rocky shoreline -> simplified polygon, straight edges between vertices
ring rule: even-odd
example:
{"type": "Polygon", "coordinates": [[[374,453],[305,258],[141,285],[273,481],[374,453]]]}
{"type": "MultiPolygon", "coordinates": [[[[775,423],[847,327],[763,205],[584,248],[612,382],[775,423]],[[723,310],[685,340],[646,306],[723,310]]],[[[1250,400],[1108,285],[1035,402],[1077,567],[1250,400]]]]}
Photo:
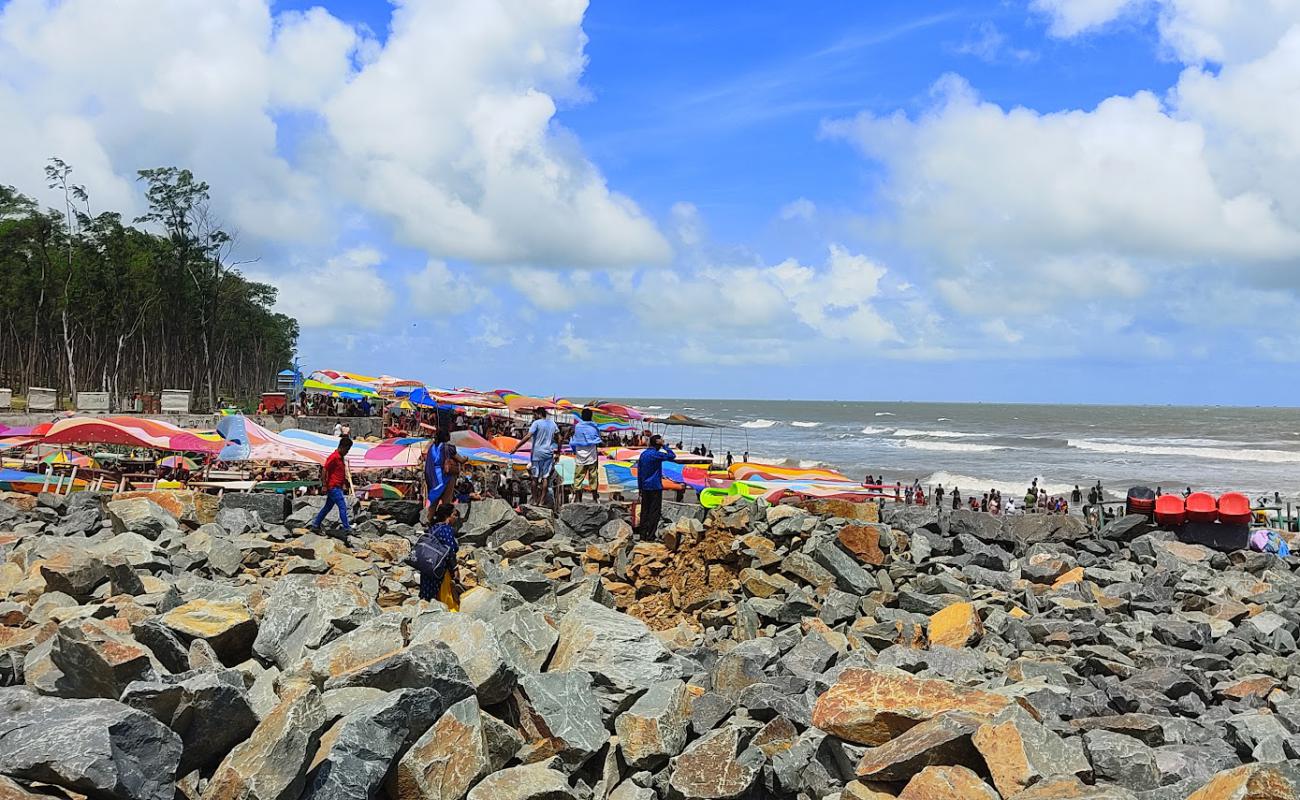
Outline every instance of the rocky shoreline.
{"type": "Polygon", "coordinates": [[[255,799],[614,800],[776,798],[863,800],[1276,800],[1298,796],[1300,751],[1300,576],[1283,559],[1253,552],[1221,553],[1150,529],[1141,517],[1124,517],[1093,535],[1071,516],[1009,516],[899,506],[876,521],[874,506],[824,501],[762,509],[742,503],[711,511],[669,503],[659,542],[634,542],[622,509],[593,503],[517,512],[500,500],[476,501],[462,530],[461,575],[467,587],[459,614],[415,600],[417,577],[403,561],[419,531],[414,503],[377,500],[357,513],[357,533],[349,542],[304,531],[317,499],[159,492],[140,495],[0,496],[0,788],[0,798],[255,799]]]}

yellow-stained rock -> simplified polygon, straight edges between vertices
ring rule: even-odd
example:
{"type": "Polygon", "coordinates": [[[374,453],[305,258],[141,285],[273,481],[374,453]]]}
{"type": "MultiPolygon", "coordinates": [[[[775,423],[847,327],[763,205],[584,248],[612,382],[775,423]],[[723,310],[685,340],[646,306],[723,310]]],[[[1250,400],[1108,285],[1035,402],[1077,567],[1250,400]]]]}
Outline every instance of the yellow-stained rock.
{"type": "Polygon", "coordinates": [[[908,674],[863,668],[851,668],[844,671],[837,682],[818,698],[813,714],[813,726],[854,743],[876,746],[885,743],[901,732],[947,711],[961,711],[991,717],[1016,703],[1010,697],[960,686],[942,680],[922,678],[908,674]]]}
{"type": "Polygon", "coordinates": [[[1076,567],[1061,575],[1052,585],[1052,589],[1059,589],[1069,584],[1082,582],[1085,577],[1085,572],[1083,567],[1076,567]]]}
{"type": "Polygon", "coordinates": [[[1188,796],[1187,800],[1294,800],[1300,796],[1300,788],[1275,767],[1262,764],[1250,764],[1218,773],[1205,786],[1188,796]]]}
{"type": "Polygon", "coordinates": [[[983,625],[972,603],[959,601],[937,612],[930,617],[929,628],[929,640],[932,645],[941,645],[957,649],[978,642],[983,633],[983,625]]]}
{"type": "Polygon", "coordinates": [[[899,796],[898,800],[999,800],[999,794],[982,781],[976,773],[967,768],[959,766],[931,766],[924,769],[910,780],[899,796]]]}
{"type": "Polygon", "coordinates": [[[163,615],[162,622],[186,640],[202,639],[208,642],[225,663],[232,664],[245,659],[257,632],[257,625],[248,607],[240,601],[219,601],[200,599],[183,604],[163,615]]]}

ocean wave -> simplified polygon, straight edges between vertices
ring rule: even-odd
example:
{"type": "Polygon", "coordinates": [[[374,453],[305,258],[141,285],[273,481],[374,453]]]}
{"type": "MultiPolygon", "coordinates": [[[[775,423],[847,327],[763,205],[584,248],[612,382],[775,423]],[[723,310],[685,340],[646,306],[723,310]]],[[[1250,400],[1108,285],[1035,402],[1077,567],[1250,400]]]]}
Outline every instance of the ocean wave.
{"type": "Polygon", "coordinates": [[[894,430],[886,427],[868,426],[861,429],[861,434],[866,435],[873,435],[888,434],[894,430]]]}
{"type": "Polygon", "coordinates": [[[1237,449],[1217,447],[1170,446],[1088,440],[1068,440],[1068,446],[1090,452],[1147,456],[1166,456],[1246,462],[1275,463],[1300,463],[1300,452],[1245,447],[1237,449]]]}
{"type": "Polygon", "coordinates": [[[763,429],[770,428],[778,424],[776,421],[764,419],[758,419],[741,423],[739,427],[749,429],[763,429]]]}
{"type": "Polygon", "coordinates": [[[794,421],[790,423],[793,427],[808,428],[812,428],[820,426],[823,423],[818,422],[794,421]]]}
{"type": "Polygon", "coordinates": [[[825,461],[788,458],[764,458],[751,456],[748,463],[795,469],[836,469],[825,461]]]}
{"type": "Polygon", "coordinates": [[[648,406],[644,406],[643,410],[662,410],[664,407],[657,405],[652,405],[648,406]]]}
{"type": "Polygon", "coordinates": [[[960,432],[941,430],[921,430],[901,428],[894,431],[893,435],[906,438],[911,437],[954,438],[989,438],[992,434],[960,432]]]}
{"type": "Polygon", "coordinates": [[[997,445],[954,442],[944,442],[909,439],[904,441],[904,446],[911,449],[945,452],[991,452],[1005,450],[1010,448],[997,445]]]}
{"type": "MultiPolygon", "coordinates": [[[[921,483],[931,488],[942,484],[949,494],[954,487],[959,488],[965,487],[963,498],[969,497],[971,492],[983,493],[994,488],[1008,498],[1014,498],[1018,507],[1033,478],[1020,481],[1010,481],[993,479],[943,471],[937,471],[921,479],[921,483]]],[[[1039,487],[1044,489],[1052,496],[1068,496],[1075,486],[1068,484],[1046,483],[1039,477],[1039,487]]],[[[1107,494],[1118,497],[1116,493],[1108,491],[1107,494]]],[[[950,503],[949,499],[945,496],[945,503],[950,503]]]]}
{"type": "Polygon", "coordinates": [[[950,418],[937,418],[936,420],[937,422],[952,421],[950,418]]]}
{"type": "Polygon", "coordinates": [[[875,412],[874,416],[878,417],[889,416],[895,416],[894,412],[875,412]]]}

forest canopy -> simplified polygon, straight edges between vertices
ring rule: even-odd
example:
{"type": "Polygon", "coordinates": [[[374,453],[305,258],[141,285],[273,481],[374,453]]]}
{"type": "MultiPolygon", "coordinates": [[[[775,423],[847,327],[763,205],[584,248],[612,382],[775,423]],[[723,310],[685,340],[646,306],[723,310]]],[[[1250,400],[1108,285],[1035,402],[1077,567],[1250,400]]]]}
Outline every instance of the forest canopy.
{"type": "Polygon", "coordinates": [[[0,385],[22,393],[30,386],[56,387],[64,397],[79,391],[108,391],[118,406],[134,392],[156,392],[164,388],[192,389],[196,406],[213,406],[217,396],[247,398],[274,387],[276,373],[291,365],[298,337],[297,320],[273,311],[276,288],[245,279],[229,259],[233,239],[211,215],[208,186],[186,170],[169,167],[139,171],[149,210],[128,223],[115,211],[92,212],[92,198],[72,180],[72,168],[55,157],[45,167],[49,186],[65,200],[63,209],[42,209],[36,201],[0,183],[0,385]]]}

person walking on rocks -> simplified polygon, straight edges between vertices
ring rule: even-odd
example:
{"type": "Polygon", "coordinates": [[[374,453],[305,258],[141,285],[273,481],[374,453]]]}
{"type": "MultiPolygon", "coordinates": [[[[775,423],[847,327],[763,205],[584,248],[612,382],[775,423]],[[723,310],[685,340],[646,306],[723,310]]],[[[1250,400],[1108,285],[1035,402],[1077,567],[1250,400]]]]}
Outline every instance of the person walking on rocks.
{"type": "Polygon", "coordinates": [[[593,414],[591,408],[584,408],[580,413],[581,420],[575,424],[572,436],[569,442],[575,456],[575,472],[573,484],[575,502],[581,503],[584,489],[589,486],[594,500],[599,500],[599,475],[598,466],[601,438],[598,428],[592,420],[593,414]]]}
{"type": "Polygon", "coordinates": [[[407,561],[414,565],[420,576],[419,599],[424,600],[438,599],[453,610],[459,610],[454,587],[458,545],[454,526],[457,518],[456,508],[451,505],[440,505],[433,510],[431,526],[416,545],[407,561]]]}
{"type": "Polygon", "coordinates": [[[347,502],[343,487],[351,487],[352,481],[346,465],[345,459],[352,446],[352,439],[345,437],[340,439],[337,449],[328,456],[323,466],[323,485],[327,500],[309,527],[315,533],[319,533],[324,519],[331,509],[337,507],[341,525],[346,535],[350,535],[352,530],[349,523],[347,511],[347,502]]]}
{"type": "Polygon", "coordinates": [[[635,532],[638,539],[650,539],[657,531],[662,514],[662,495],[663,491],[662,476],[663,463],[669,461],[676,462],[676,454],[665,446],[662,436],[657,434],[651,437],[649,447],[642,452],[637,461],[637,482],[641,500],[639,521],[635,532]]]}
{"type": "Polygon", "coordinates": [[[534,419],[525,435],[511,452],[517,452],[526,442],[532,441],[530,464],[530,476],[532,483],[532,491],[531,502],[535,505],[544,505],[547,491],[555,464],[555,455],[558,436],[558,427],[554,421],[548,418],[547,409],[538,407],[533,410],[534,419]]]}

